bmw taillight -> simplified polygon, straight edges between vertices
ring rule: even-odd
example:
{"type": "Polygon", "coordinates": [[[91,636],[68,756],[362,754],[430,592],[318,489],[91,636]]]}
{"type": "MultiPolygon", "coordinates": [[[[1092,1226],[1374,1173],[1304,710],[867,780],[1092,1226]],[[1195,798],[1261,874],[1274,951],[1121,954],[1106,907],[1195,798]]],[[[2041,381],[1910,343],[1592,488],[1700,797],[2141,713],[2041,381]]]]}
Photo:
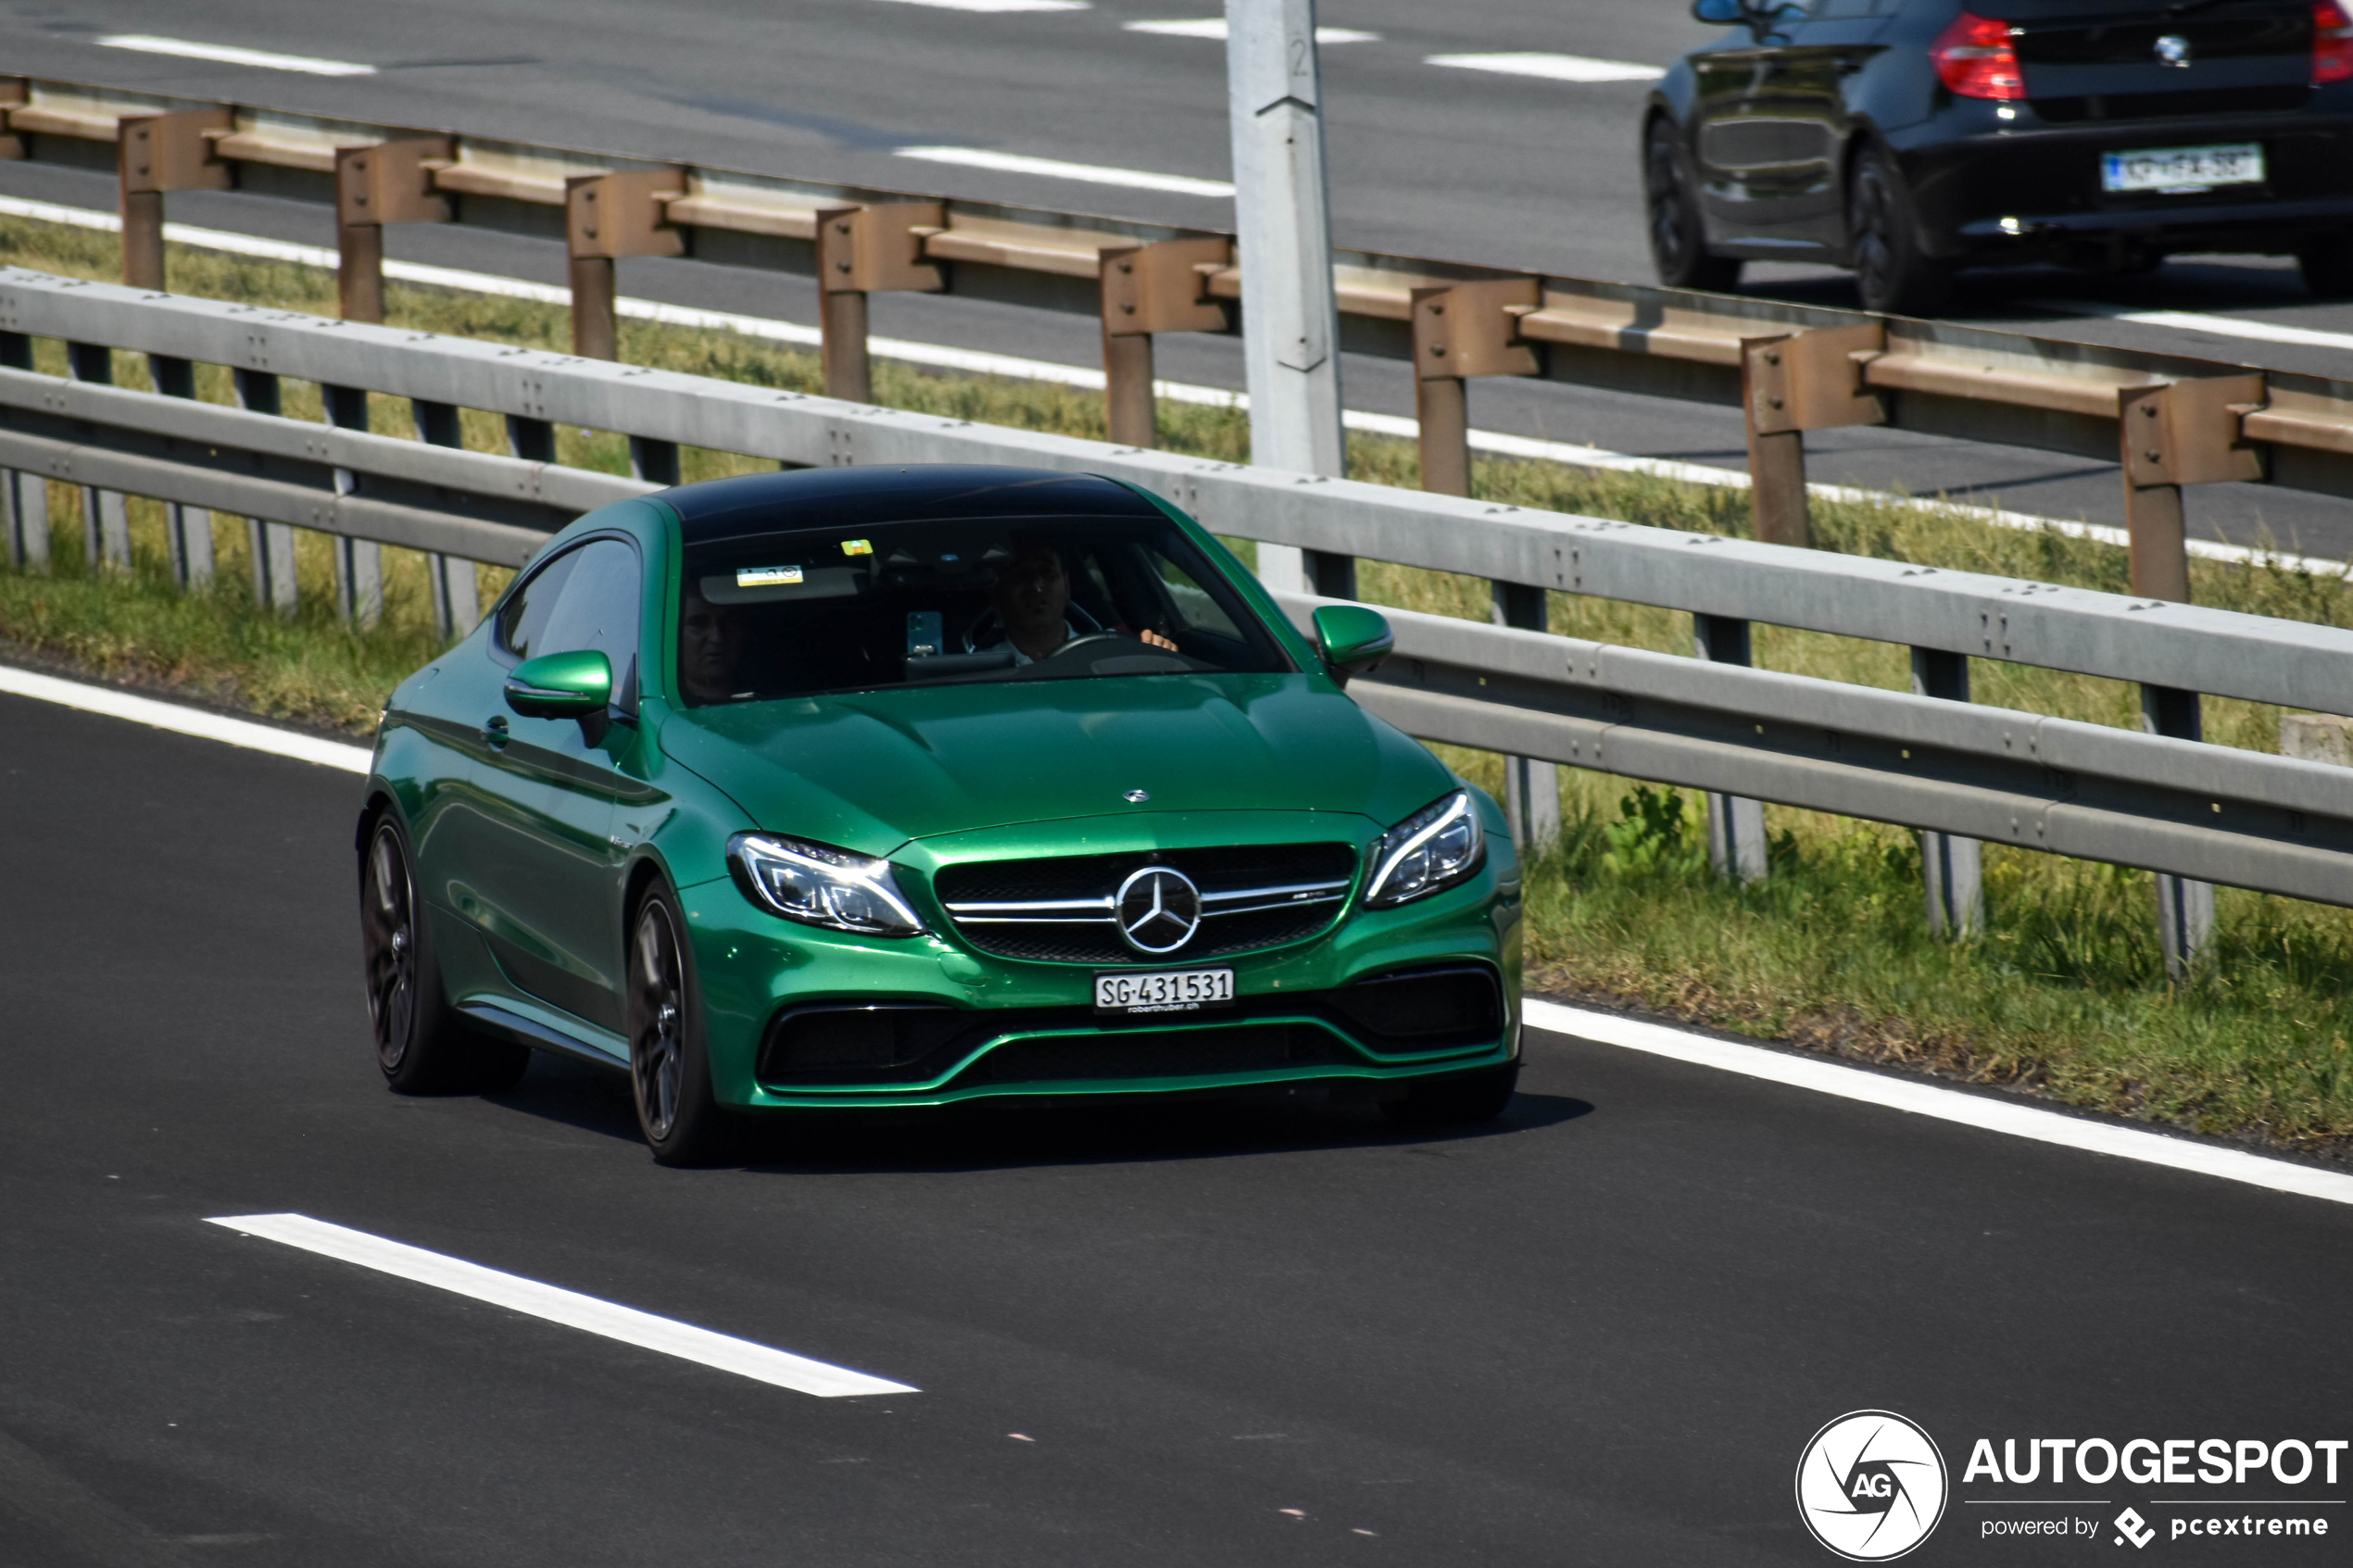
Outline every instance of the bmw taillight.
{"type": "MultiPolygon", "coordinates": [[[[2022,71],[2010,40],[2012,31],[2007,22],[1963,12],[1938,36],[1929,54],[1942,82],[1957,95],[1979,99],[2017,100],[2026,97],[2022,71]]],[[[2321,0],[2333,9],[2338,0],[2321,0]]]]}
{"type": "Polygon", "coordinates": [[[2314,86],[2353,80],[2353,15],[2349,15],[2342,0],[2316,0],[2311,8],[2314,34],[2311,80],[2314,86]]]}

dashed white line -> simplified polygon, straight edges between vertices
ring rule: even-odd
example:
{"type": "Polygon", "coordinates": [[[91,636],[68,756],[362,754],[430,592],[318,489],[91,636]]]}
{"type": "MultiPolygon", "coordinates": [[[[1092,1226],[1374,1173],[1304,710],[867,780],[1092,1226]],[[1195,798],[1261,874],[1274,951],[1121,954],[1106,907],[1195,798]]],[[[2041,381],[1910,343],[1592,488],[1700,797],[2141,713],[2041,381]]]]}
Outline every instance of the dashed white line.
{"type": "Polygon", "coordinates": [[[2009,1135],[2343,1204],[2353,1204],[2353,1178],[2247,1152],[2228,1149],[1900,1077],[1754,1046],[1733,1043],[1650,1022],[1528,997],[1522,1017],[1531,1027],[2009,1135]]]}
{"type": "Polygon", "coordinates": [[[374,1236],[292,1212],[210,1218],[207,1223],[459,1295],[542,1320],[765,1383],[823,1398],[915,1393],[910,1386],[374,1236]]]}
{"type": "Polygon", "coordinates": [[[362,774],[370,771],[372,752],[367,747],[322,739],[99,686],[0,665],[0,692],[139,722],[163,730],[362,774]]]}
{"type": "Polygon", "coordinates": [[[289,55],[230,45],[222,45],[154,36],[134,34],[104,37],[95,41],[102,46],[214,62],[327,76],[354,76],[374,74],[378,69],[374,65],[289,55]]]}
{"type": "Polygon", "coordinates": [[[1567,55],[1526,52],[1441,55],[1425,57],[1425,64],[1586,83],[1655,81],[1666,74],[1660,67],[1567,55]]]}
{"type": "MultiPolygon", "coordinates": [[[[1225,42],[1228,36],[1227,22],[1223,17],[1186,19],[1133,21],[1123,24],[1123,30],[1134,32],[1225,42]]],[[[1354,29],[1319,26],[1315,30],[1315,42],[1321,45],[1380,41],[1381,34],[1354,29]]]]}
{"type": "Polygon", "coordinates": [[[2031,307],[2070,315],[2100,318],[2235,338],[2337,349],[2353,349],[2353,333],[2302,328],[2269,321],[2244,320],[2204,313],[2164,310],[2142,310],[2087,302],[2055,300],[2021,301],[2031,307]]]}
{"type": "Polygon", "coordinates": [[[1063,12],[1091,8],[1090,0],[889,0],[889,3],[909,4],[944,9],[980,13],[1063,12]]]}
{"type": "Polygon", "coordinates": [[[1231,182],[1084,164],[957,146],[908,146],[896,149],[897,156],[926,161],[1049,178],[1217,198],[1230,198],[1235,193],[1231,182]]]}

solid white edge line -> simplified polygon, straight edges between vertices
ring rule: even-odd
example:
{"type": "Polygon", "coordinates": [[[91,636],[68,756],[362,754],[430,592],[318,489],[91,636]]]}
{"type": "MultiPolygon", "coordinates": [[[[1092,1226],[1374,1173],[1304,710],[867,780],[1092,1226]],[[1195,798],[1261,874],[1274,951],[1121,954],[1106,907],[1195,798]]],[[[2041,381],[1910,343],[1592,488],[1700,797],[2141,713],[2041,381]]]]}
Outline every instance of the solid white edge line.
{"type": "Polygon", "coordinates": [[[95,41],[99,45],[157,55],[333,77],[371,75],[378,69],[373,65],[289,55],[230,45],[218,45],[156,36],[132,34],[103,37],[95,41]]]}
{"type": "Polygon", "coordinates": [[[1231,182],[1109,167],[1080,164],[1055,159],[952,145],[912,145],[894,148],[895,157],[1033,176],[1226,199],[1236,194],[1231,182]]]}
{"type": "MultiPolygon", "coordinates": [[[[1467,445],[1478,452],[1727,487],[1748,488],[1746,472],[1679,460],[1645,458],[1591,446],[1472,429],[1467,445]]],[[[958,371],[1040,381],[1100,392],[1106,383],[1101,370],[873,336],[869,351],[878,357],[958,371]]],[[[1944,512],[2005,528],[2031,532],[2045,529],[2120,547],[2129,546],[2129,534],[2120,528],[1958,502],[1818,483],[1806,487],[1822,499],[1944,512]]],[[[784,321],[623,296],[616,301],[616,312],[630,319],[702,330],[719,330],[806,347],[821,344],[819,330],[784,321]]],[[[569,290],[502,276],[388,259],[384,268],[386,277],[417,284],[569,307],[569,290]]],[[[333,250],[167,222],[164,236],[172,243],[333,270],[339,260],[333,250]]],[[[2192,556],[2238,564],[2268,564],[2334,577],[2353,569],[2352,562],[2191,538],[2184,546],[2192,556]]],[[[0,214],[108,232],[119,231],[120,219],[113,213],[0,195],[0,214]]],[[[1155,395],[1176,402],[1247,409],[1245,392],[1155,380],[1155,395]]],[[[1352,409],[1342,415],[1347,429],[1416,440],[1419,424],[1412,418],[1352,409]]]]}
{"type": "Polygon", "coordinates": [[[1523,1019],[1530,1027],[2009,1135],[2343,1204],[2353,1204],[2353,1178],[2251,1153],[2205,1145],[2155,1132],[2126,1127],[1757,1046],[1737,1044],[1642,1020],[1529,997],[1523,999],[1523,1019]]]}
{"type": "Polygon", "coordinates": [[[0,692],[145,724],[161,730],[362,774],[371,770],[371,751],[367,747],[314,737],[129,693],[0,665],[0,692]]]}
{"type": "Polygon", "coordinates": [[[916,1393],[916,1388],[440,1254],[294,1212],[208,1218],[207,1223],[427,1286],[523,1314],[780,1387],[824,1398],[916,1393]]]}
{"type": "Polygon", "coordinates": [[[1439,55],[1425,57],[1424,64],[1549,80],[1588,83],[1657,81],[1666,74],[1663,69],[1634,63],[1549,53],[1518,51],[1495,53],[1439,55]]]}
{"type": "Polygon", "coordinates": [[[2198,312],[2165,310],[2145,310],[2090,302],[2036,299],[2019,302],[2034,307],[2077,317],[2112,320],[2221,336],[2338,349],[2353,349],[2353,333],[2302,328],[2267,321],[2243,320],[2198,312]]]}

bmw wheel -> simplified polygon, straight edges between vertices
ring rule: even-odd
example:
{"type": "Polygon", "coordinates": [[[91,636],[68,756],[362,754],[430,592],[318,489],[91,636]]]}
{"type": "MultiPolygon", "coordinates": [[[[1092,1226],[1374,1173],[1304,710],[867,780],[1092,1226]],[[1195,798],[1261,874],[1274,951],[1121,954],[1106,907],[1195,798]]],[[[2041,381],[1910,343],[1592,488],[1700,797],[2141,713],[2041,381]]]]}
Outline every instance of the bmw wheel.
{"type": "Polygon", "coordinates": [[[481,1037],[447,1004],[417,893],[412,857],[397,819],[387,809],[373,821],[359,870],[364,977],[376,1056],[388,1085],[398,1093],[495,1092],[513,1086],[528,1067],[529,1047],[481,1037]]]}
{"type": "Polygon", "coordinates": [[[632,922],[627,1016],[633,1094],[641,1132],[658,1161],[671,1166],[706,1163],[722,1154],[732,1128],[712,1090],[703,1043],[698,1007],[674,897],[659,884],[643,896],[632,922]]]}
{"type": "Polygon", "coordinates": [[[1743,268],[1741,260],[1708,254],[1697,197],[1681,154],[1673,122],[1663,115],[1653,119],[1646,132],[1643,167],[1649,237],[1657,276],[1666,286],[1726,293],[1736,286],[1743,268]]]}
{"type": "Polygon", "coordinates": [[[1908,195],[1890,156],[1874,144],[1865,148],[1856,159],[1849,183],[1848,234],[1850,258],[1863,308],[1875,312],[1912,315],[1931,314],[1942,308],[1949,293],[1950,269],[1920,251],[1916,219],[1908,195]]]}

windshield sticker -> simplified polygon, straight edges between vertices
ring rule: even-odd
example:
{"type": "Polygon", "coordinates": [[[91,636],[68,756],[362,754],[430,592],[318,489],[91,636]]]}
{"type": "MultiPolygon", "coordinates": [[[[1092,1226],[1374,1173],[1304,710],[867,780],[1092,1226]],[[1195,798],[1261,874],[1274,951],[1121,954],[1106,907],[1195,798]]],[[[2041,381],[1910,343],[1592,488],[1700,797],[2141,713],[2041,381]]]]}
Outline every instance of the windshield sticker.
{"type": "Polygon", "coordinates": [[[800,583],[803,580],[803,569],[797,565],[738,569],[735,575],[736,586],[743,588],[763,587],[800,583]]]}
{"type": "Polygon", "coordinates": [[[870,542],[864,539],[845,540],[841,544],[842,554],[849,557],[868,556],[873,555],[873,547],[870,542]]]}

